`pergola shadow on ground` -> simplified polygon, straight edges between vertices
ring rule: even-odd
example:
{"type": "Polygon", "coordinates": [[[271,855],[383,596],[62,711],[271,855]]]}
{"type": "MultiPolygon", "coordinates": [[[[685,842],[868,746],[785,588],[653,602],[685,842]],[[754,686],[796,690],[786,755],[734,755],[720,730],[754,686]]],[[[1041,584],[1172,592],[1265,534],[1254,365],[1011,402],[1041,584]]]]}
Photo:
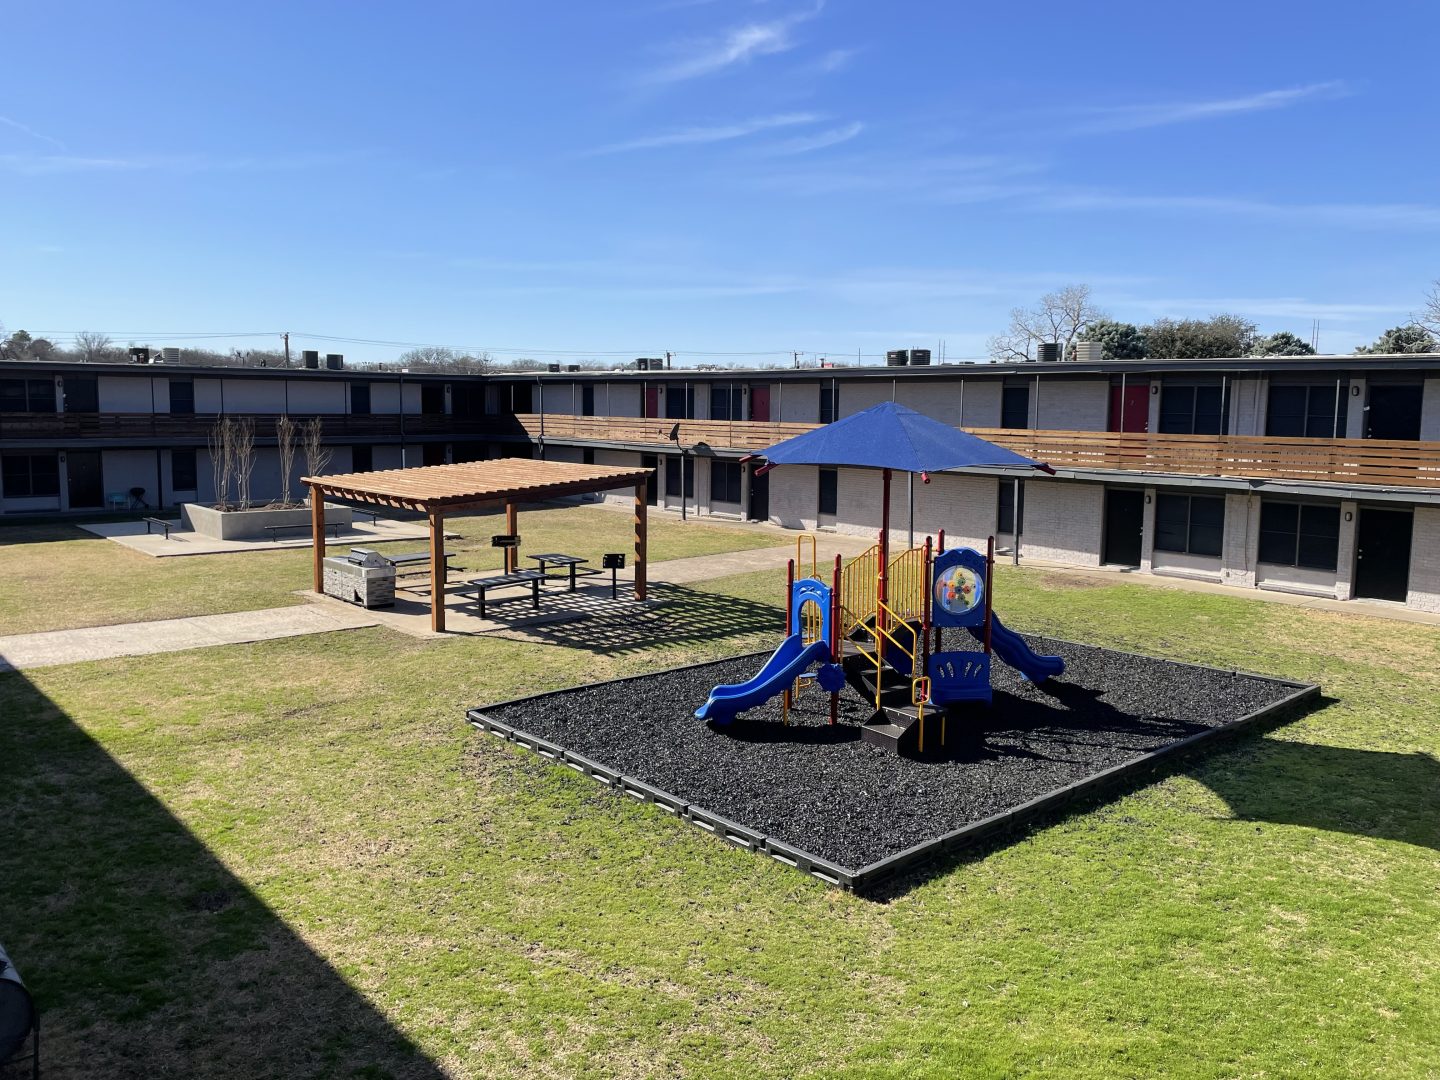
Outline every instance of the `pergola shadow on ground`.
{"type": "MultiPolygon", "coordinates": [[[[314,550],[313,587],[317,595],[324,592],[325,527],[323,506],[327,497],[422,513],[427,518],[430,541],[430,596],[442,597],[447,577],[443,525],[446,514],[505,508],[507,534],[516,535],[519,504],[629,488],[634,488],[635,539],[633,588],[637,601],[646,599],[647,485],[654,470],[580,464],[521,458],[505,459],[372,472],[303,477],[303,482],[309,486],[314,550]]],[[[430,603],[432,632],[444,632],[447,611],[443,603],[430,603]]],[[[515,572],[515,548],[505,549],[505,572],[515,572]]]]}
{"type": "MultiPolygon", "coordinates": [[[[609,589],[594,587],[567,595],[565,617],[490,631],[485,635],[605,655],[647,652],[659,646],[698,645],[761,633],[779,633],[784,617],[772,606],[731,596],[662,583],[650,588],[650,601],[612,600],[609,589]]],[[[522,618],[530,612],[528,599],[507,599],[493,604],[495,619],[522,618]]]]}
{"type": "Polygon", "coordinates": [[[315,1077],[371,1075],[436,1080],[446,1075],[239,879],[137,779],[23,674],[0,674],[0,756],[10,776],[0,787],[0,814],[8,839],[0,866],[0,923],[10,955],[35,997],[41,1016],[43,1074],[60,1076],[315,1077]]]}

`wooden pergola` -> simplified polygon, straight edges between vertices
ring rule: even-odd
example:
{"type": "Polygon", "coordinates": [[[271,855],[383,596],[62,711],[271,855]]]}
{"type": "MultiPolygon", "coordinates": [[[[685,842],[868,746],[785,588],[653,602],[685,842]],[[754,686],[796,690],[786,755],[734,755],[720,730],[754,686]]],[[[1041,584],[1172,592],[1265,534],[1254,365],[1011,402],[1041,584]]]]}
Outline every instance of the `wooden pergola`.
{"type": "MultiPolygon", "coordinates": [[[[448,514],[505,507],[507,534],[517,533],[517,504],[632,487],[634,491],[634,587],[637,600],[646,598],[647,482],[653,470],[513,458],[383,471],[303,477],[309,487],[312,518],[314,590],[323,593],[323,561],[326,554],[324,504],[327,497],[419,512],[427,516],[429,531],[432,629],[438,633],[445,629],[446,562],[444,548],[444,518],[448,514]]],[[[516,549],[505,548],[505,572],[515,571],[516,549]]]]}

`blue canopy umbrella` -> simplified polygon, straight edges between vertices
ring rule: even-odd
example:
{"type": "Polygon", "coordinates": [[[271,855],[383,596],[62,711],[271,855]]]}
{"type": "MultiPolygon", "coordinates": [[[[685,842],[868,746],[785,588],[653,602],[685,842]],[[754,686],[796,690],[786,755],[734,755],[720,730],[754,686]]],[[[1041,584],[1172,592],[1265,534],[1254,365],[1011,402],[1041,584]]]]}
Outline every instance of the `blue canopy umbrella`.
{"type": "Polygon", "coordinates": [[[929,472],[970,467],[1027,467],[1053,474],[1051,467],[1004,448],[894,402],[886,402],[749,455],[767,459],[759,473],[784,464],[867,467],[883,469],[882,546],[888,549],[890,487],[892,470],[919,473],[927,484],[929,472]]]}

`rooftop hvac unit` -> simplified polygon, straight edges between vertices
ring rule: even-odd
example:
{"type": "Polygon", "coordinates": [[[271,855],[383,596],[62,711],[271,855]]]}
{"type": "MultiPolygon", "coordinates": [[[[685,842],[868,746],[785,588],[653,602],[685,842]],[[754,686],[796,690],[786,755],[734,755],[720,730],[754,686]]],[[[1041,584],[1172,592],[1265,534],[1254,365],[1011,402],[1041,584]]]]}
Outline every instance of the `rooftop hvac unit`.
{"type": "Polygon", "coordinates": [[[181,358],[181,350],[177,347],[164,347],[162,350],[162,357],[164,362],[173,363],[178,363],[181,358]]]}
{"type": "Polygon", "coordinates": [[[909,364],[912,366],[929,366],[931,362],[931,350],[927,349],[918,348],[909,350],[909,364]]]}
{"type": "Polygon", "coordinates": [[[342,370],[344,365],[344,359],[343,354],[326,354],[325,361],[325,365],[328,370],[342,370]]]}
{"type": "Polygon", "coordinates": [[[636,368],[643,371],[647,370],[654,371],[664,370],[664,360],[661,358],[637,358],[636,363],[636,368]]]}
{"type": "Polygon", "coordinates": [[[146,364],[150,363],[151,351],[148,347],[130,347],[129,354],[132,362],[142,364],[146,364]]]}
{"type": "Polygon", "coordinates": [[[1076,346],[1076,360],[1084,362],[1098,362],[1104,360],[1104,348],[1102,343],[1096,342],[1079,342],[1076,346]]]}
{"type": "Polygon", "coordinates": [[[581,371],[581,366],[578,364],[568,364],[565,369],[568,372],[577,372],[581,371]]]}
{"type": "Polygon", "coordinates": [[[901,349],[888,351],[886,355],[886,365],[894,367],[905,366],[909,363],[909,350],[901,349]]]}
{"type": "Polygon", "coordinates": [[[1058,343],[1052,342],[1048,342],[1039,344],[1036,358],[1038,362],[1057,362],[1060,358],[1060,347],[1058,343]]]}
{"type": "Polygon", "coordinates": [[[309,369],[319,369],[319,354],[318,350],[302,350],[301,357],[303,367],[309,369]]]}
{"type": "Polygon", "coordinates": [[[548,363],[547,368],[548,372],[553,373],[560,373],[562,370],[562,365],[557,362],[553,363],[548,363]]]}

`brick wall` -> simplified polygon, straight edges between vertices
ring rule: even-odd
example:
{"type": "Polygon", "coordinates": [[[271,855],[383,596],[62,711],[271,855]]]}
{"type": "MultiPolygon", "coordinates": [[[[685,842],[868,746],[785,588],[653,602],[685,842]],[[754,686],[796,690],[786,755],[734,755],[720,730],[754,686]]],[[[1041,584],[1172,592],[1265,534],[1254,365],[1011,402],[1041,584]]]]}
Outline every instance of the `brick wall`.
{"type": "Polygon", "coordinates": [[[1088,566],[1099,566],[1103,523],[1104,485],[1057,480],[1030,478],[1025,481],[1023,525],[1021,539],[1021,559],[1028,557],[1088,566]]]}
{"type": "Polygon", "coordinates": [[[1409,589],[1407,600],[1408,606],[1426,611],[1440,612],[1440,507],[1428,507],[1416,506],[1414,513],[1409,589]]]}
{"type": "MultiPolygon", "coordinates": [[[[810,530],[816,528],[818,505],[818,470],[812,466],[788,465],[769,471],[769,507],[770,521],[788,528],[810,530]]],[[[840,484],[843,491],[843,472],[840,484]]],[[[843,503],[836,508],[843,509],[843,503]]]]}
{"type": "Polygon", "coordinates": [[[999,427],[1001,415],[1002,383],[998,378],[985,380],[964,380],[962,393],[963,403],[963,427],[999,427]]]}
{"type": "Polygon", "coordinates": [[[1037,386],[1032,383],[1032,405],[1036,428],[1057,430],[1104,431],[1108,425],[1110,385],[1108,380],[1048,380],[1041,378],[1037,386]]]}
{"type": "Polygon", "coordinates": [[[962,382],[957,379],[940,382],[921,383],[912,381],[901,382],[897,389],[897,402],[926,415],[951,425],[959,425],[961,418],[962,382]]]}
{"type": "MultiPolygon", "coordinates": [[[[819,423],[819,383],[781,381],[773,384],[771,395],[771,419],[777,421],[810,423],[819,423]]],[[[841,405],[844,409],[848,386],[840,386],[841,405]]]]}

